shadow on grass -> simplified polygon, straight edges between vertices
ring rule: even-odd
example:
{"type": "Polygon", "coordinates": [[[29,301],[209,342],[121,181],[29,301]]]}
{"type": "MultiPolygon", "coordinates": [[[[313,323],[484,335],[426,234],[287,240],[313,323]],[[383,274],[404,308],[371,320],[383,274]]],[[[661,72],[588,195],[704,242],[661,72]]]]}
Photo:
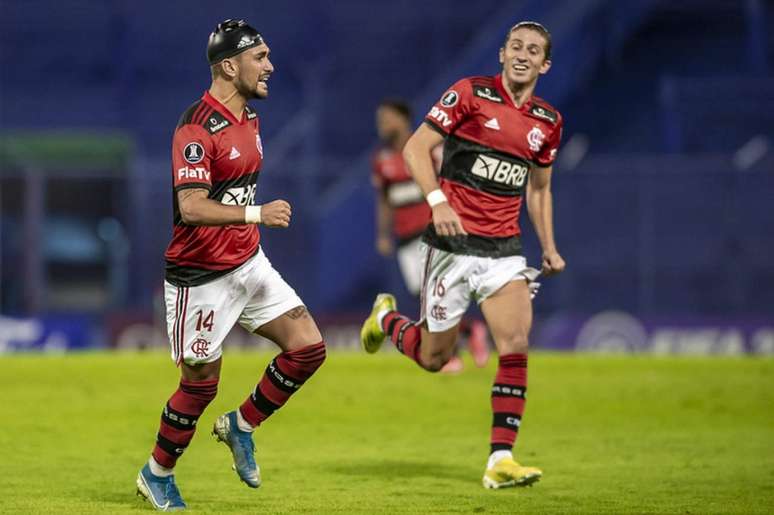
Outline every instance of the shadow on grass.
{"type": "Polygon", "coordinates": [[[468,483],[479,475],[480,471],[474,468],[428,461],[406,460],[373,460],[355,461],[351,460],[345,463],[338,463],[327,465],[322,465],[321,468],[332,473],[349,476],[384,478],[393,480],[397,478],[408,479],[424,478],[437,479],[447,479],[461,481],[468,483]]]}

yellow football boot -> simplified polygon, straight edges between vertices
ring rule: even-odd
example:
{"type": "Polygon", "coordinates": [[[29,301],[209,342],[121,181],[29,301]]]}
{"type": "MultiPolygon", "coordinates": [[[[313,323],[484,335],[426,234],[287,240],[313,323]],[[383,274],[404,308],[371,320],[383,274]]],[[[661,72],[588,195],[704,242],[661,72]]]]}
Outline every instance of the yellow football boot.
{"type": "Polygon", "coordinates": [[[370,315],[363,323],[360,334],[362,348],[369,353],[374,353],[378,351],[383,343],[386,336],[379,323],[378,318],[378,314],[383,311],[395,311],[397,308],[395,297],[387,293],[379,293],[375,300],[370,315]]]}
{"type": "Polygon", "coordinates": [[[498,461],[490,468],[486,470],[482,480],[484,488],[494,489],[517,486],[528,486],[538,481],[542,476],[542,471],[538,468],[522,466],[510,457],[504,457],[498,461]]]}

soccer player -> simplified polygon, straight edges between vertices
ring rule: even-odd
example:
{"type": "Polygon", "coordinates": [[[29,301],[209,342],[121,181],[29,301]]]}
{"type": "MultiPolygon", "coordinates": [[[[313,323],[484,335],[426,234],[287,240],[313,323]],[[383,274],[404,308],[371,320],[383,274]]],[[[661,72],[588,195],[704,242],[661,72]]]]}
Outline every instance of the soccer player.
{"type": "MultiPolygon", "coordinates": [[[[421,237],[431,218],[431,211],[425,200],[421,189],[409,173],[402,155],[403,148],[411,135],[412,113],[408,103],[400,99],[385,99],[379,105],[376,112],[376,128],[381,144],[372,161],[372,181],[376,191],[376,249],[385,258],[395,253],[408,292],[415,296],[420,294],[422,267],[421,258],[421,237]]],[[[483,323],[477,320],[463,320],[460,327],[461,331],[467,338],[469,349],[477,366],[481,367],[486,364],[489,354],[486,329],[483,323]]],[[[456,351],[440,370],[443,373],[454,373],[463,370],[463,363],[456,351]]],[[[433,168],[439,170],[442,160],[442,144],[433,149],[433,168]]]]}
{"type": "Polygon", "coordinates": [[[398,312],[393,295],[379,294],[361,331],[361,341],[367,352],[376,352],[388,337],[398,350],[428,371],[438,371],[451,356],[460,320],[471,299],[478,301],[500,356],[491,396],[493,415],[489,456],[482,482],[487,489],[531,484],[542,477],[541,470],[516,463],[511,451],[521,424],[526,399],[528,336],[532,319],[531,294],[538,271],[528,267],[521,253],[518,219],[523,197],[542,248],[542,274],[549,275],[563,271],[565,263],[557,249],[553,235],[551,183],[552,167],[561,136],[562,118],[555,108],[533,94],[539,76],[548,72],[551,65],[551,35],[541,24],[523,21],[511,27],[498,54],[502,69],[497,75],[463,78],[445,92],[407,143],[403,153],[411,173],[423,191],[432,210],[432,221],[424,236],[425,248],[421,319],[416,323],[398,312]],[[432,167],[431,149],[444,141],[444,160],[438,181],[432,167]]]}
{"type": "Polygon", "coordinates": [[[174,134],[172,153],[174,233],[166,252],[165,297],[172,358],[181,370],[181,383],[162,410],[160,426],[152,455],[137,476],[137,491],[160,511],[186,508],[173,477],[175,464],[192,439],[200,416],[216,395],[222,360],[222,341],[236,322],[246,329],[271,340],[283,350],[269,364],[263,377],[241,406],[217,418],[212,433],[229,447],[237,474],[249,487],[257,488],[262,481],[255,461],[252,432],[288,400],[323,363],[326,353],[319,330],[297,294],[274,269],[261,248],[258,225],[285,229],[290,224],[291,206],[282,199],[254,206],[255,189],[263,158],[258,116],[247,101],[268,97],[268,80],[274,69],[269,57],[270,49],[260,34],[244,21],[225,20],[211,33],[206,51],[213,79],[209,90],[183,113],[174,134]]]}

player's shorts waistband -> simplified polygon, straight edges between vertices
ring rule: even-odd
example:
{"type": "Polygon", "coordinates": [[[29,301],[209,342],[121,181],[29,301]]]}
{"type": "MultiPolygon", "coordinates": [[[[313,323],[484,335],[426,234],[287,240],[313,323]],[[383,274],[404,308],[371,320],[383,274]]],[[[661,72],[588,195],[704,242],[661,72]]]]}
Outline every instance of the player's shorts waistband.
{"type": "Polygon", "coordinates": [[[469,234],[464,236],[442,237],[437,234],[432,224],[429,224],[423,236],[423,241],[430,246],[450,253],[493,258],[522,255],[522,245],[519,235],[500,238],[469,234]]]}
{"type": "Polygon", "coordinates": [[[248,256],[245,260],[231,267],[220,270],[215,270],[189,266],[182,266],[166,260],[165,273],[165,280],[173,285],[181,287],[188,287],[199,286],[215,280],[236,270],[243,266],[261,252],[261,247],[259,244],[253,253],[248,256]]]}

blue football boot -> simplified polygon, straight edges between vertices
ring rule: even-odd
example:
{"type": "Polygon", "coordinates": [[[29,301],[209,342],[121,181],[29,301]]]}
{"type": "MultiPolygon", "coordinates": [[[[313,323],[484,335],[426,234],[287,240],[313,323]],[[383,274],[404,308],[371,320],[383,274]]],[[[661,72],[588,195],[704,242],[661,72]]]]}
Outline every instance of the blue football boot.
{"type": "Polygon", "coordinates": [[[217,418],[213,428],[213,433],[218,441],[224,442],[230,449],[233,457],[233,466],[242,481],[252,488],[258,488],[261,483],[260,472],[254,457],[255,449],[251,432],[243,431],[238,427],[236,411],[231,411],[217,418]]]}
{"type": "Polygon", "coordinates": [[[175,483],[174,476],[161,477],[153,475],[147,462],[139,473],[136,480],[137,490],[137,494],[145,498],[156,510],[163,511],[177,511],[184,510],[186,506],[175,483]]]}

